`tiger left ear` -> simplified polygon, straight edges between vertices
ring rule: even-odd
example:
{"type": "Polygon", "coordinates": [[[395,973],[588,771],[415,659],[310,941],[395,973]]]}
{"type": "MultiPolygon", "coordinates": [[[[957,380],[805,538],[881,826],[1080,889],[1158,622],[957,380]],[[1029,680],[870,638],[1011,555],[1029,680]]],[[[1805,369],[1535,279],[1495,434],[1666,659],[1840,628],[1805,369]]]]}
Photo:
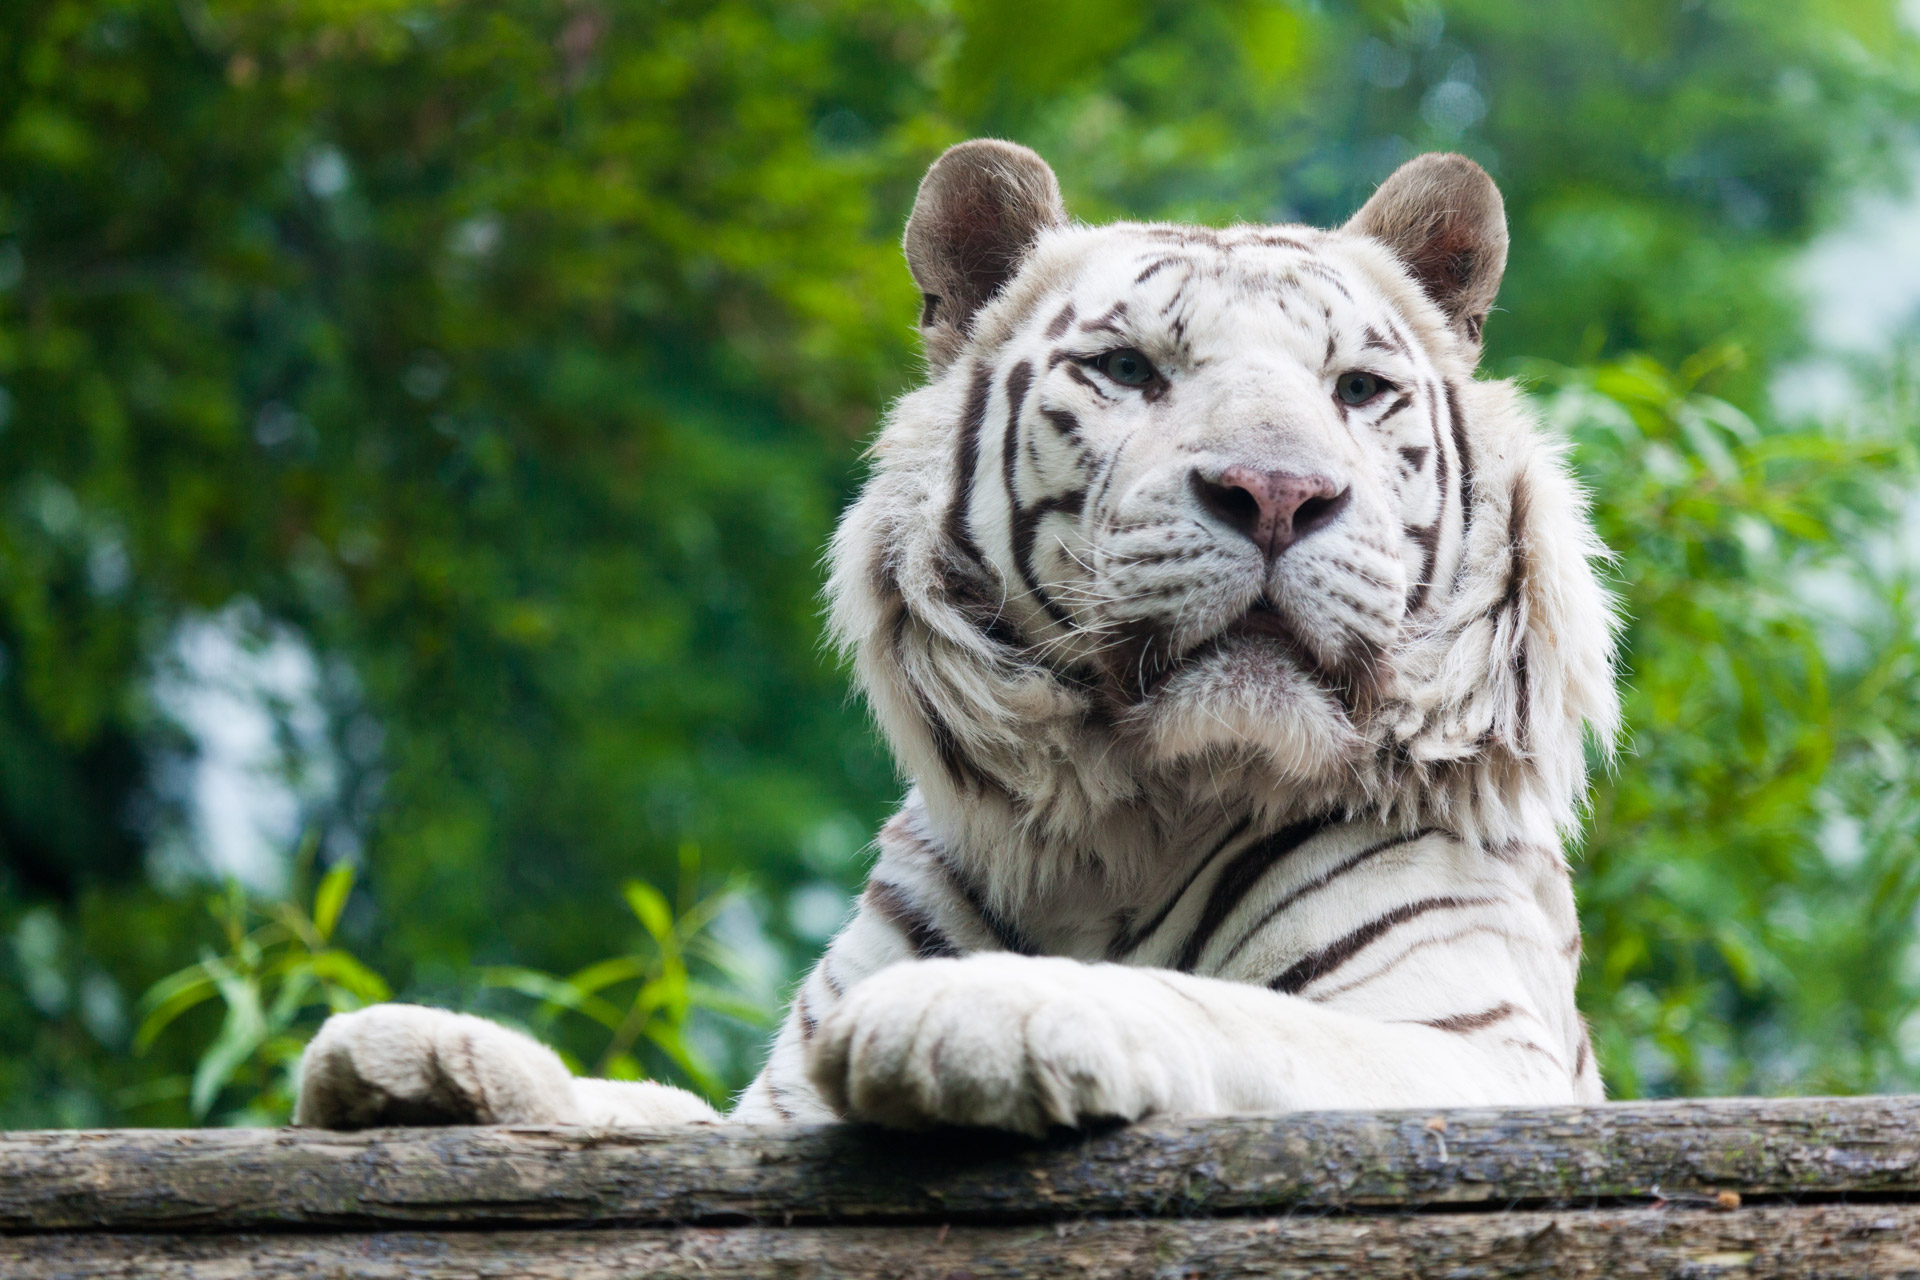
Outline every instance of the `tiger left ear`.
{"type": "Polygon", "coordinates": [[[1400,166],[1346,225],[1346,229],[1384,242],[1448,318],[1450,325],[1478,351],[1484,320],[1493,303],[1506,264],[1508,237],[1502,197],[1490,176],[1475,162],[1454,153],[1429,153],[1400,166]]]}
{"type": "Polygon", "coordinates": [[[924,298],[920,327],[928,359],[936,372],[948,366],[966,339],[974,314],[1013,277],[1041,232],[1066,223],[1066,212],[1055,174],[1041,157],[1025,146],[994,139],[976,139],[953,146],[936,160],[922,181],[904,235],[904,249],[911,272],[924,298]]]}

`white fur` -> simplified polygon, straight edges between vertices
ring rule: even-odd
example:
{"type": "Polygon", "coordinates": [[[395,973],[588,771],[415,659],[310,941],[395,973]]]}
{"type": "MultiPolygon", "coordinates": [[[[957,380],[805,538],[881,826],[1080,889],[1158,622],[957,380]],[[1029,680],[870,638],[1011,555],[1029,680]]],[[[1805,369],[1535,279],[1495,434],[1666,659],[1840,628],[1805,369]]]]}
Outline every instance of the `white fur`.
{"type": "Polygon", "coordinates": [[[712,1108],[689,1092],[653,1083],[575,1079],[552,1051],[525,1036],[481,1018],[418,1006],[389,1004],[331,1017],[305,1051],[295,1124],[352,1130],[380,1123],[501,1124],[521,1125],[586,1124],[648,1127],[719,1120],[712,1108]]]}

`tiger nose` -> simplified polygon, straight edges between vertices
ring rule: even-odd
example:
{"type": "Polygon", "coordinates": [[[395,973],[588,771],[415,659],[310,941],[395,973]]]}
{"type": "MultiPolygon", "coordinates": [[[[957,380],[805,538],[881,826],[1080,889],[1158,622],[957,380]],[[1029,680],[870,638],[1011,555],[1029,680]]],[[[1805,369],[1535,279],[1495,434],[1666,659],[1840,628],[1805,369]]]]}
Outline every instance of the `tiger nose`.
{"type": "Polygon", "coordinates": [[[1217,520],[1252,540],[1270,562],[1302,538],[1333,522],[1349,500],[1351,490],[1324,476],[1305,476],[1279,471],[1267,472],[1243,466],[1228,466],[1211,478],[1197,469],[1191,475],[1193,489],[1202,506],[1217,520]]]}

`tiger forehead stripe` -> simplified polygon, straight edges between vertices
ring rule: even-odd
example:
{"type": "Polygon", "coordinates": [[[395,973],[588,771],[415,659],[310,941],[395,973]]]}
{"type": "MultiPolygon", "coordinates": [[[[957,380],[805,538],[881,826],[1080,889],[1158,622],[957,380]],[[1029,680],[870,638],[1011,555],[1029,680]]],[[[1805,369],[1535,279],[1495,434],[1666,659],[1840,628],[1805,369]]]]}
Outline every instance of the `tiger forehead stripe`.
{"type": "Polygon", "coordinates": [[[1136,286],[1144,284],[1160,271],[1169,266],[1185,262],[1190,263],[1190,260],[1172,256],[1163,256],[1147,266],[1135,277],[1134,282],[1136,286]]]}
{"type": "Polygon", "coordinates": [[[1101,316],[1081,322],[1080,329],[1084,332],[1106,331],[1119,335],[1125,334],[1117,322],[1128,314],[1128,305],[1123,299],[1115,303],[1101,316]]]}

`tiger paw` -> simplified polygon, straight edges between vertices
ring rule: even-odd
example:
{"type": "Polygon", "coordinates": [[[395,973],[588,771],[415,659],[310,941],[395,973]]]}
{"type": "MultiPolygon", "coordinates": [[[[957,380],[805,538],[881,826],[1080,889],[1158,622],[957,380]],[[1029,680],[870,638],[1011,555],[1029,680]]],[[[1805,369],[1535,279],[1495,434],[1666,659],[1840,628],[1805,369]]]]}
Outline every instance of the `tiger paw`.
{"type": "Polygon", "coordinates": [[[1161,993],[1128,992],[1127,973],[1068,960],[992,954],[895,965],[860,983],[822,1024],[809,1050],[809,1075],[835,1110],[852,1119],[911,1129],[938,1124],[990,1127],[1042,1136],[1052,1126],[1076,1126],[1103,1119],[1133,1120],[1159,1111],[1206,1109],[1202,1074],[1187,1047],[1153,1031],[1160,1023],[1148,1008],[1161,993]]]}
{"type": "Polygon", "coordinates": [[[553,1052],[528,1037],[478,1017],[405,1004],[384,1004],[330,1018],[305,1050],[293,1123],[320,1128],[353,1129],[392,1125],[407,1126],[570,1123],[579,1120],[569,1070],[553,1052]]]}

